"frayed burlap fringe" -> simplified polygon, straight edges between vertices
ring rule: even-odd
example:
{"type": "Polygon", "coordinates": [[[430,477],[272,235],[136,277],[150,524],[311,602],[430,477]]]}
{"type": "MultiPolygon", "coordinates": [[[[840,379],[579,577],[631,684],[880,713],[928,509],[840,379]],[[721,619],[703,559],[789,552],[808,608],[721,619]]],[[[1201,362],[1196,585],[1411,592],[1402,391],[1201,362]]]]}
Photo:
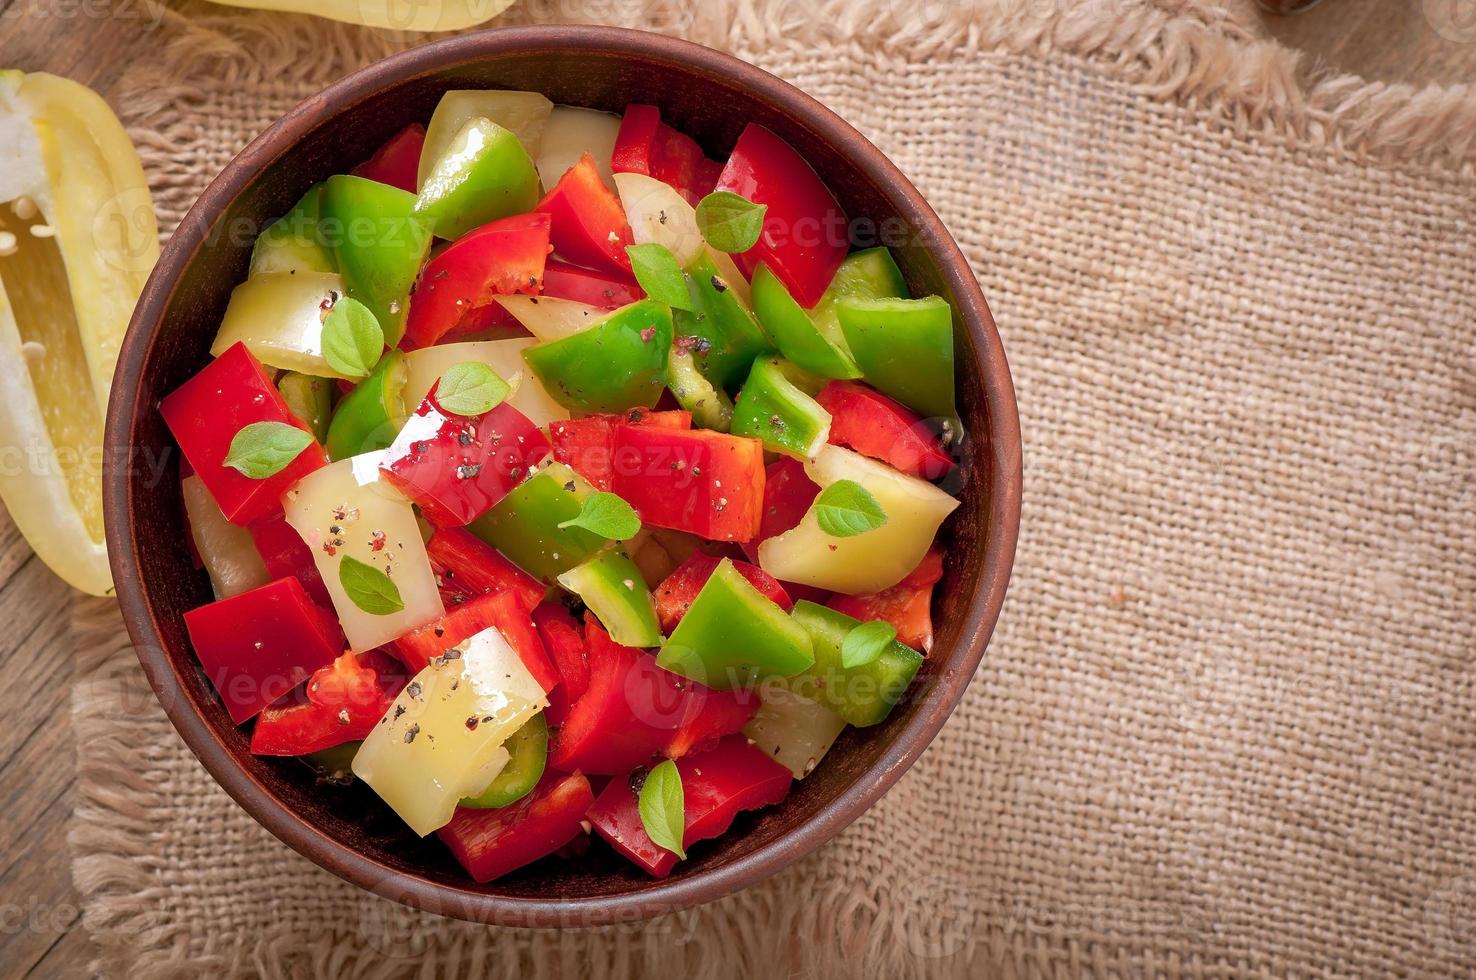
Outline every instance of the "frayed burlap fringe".
{"type": "MultiPolygon", "coordinates": [[[[754,57],[766,52],[853,48],[900,65],[963,51],[1007,50],[1015,53],[1090,59],[1142,93],[1211,110],[1238,136],[1253,134],[1307,151],[1469,169],[1476,163],[1476,85],[1426,86],[1372,82],[1348,75],[1308,70],[1300,54],[1256,34],[1248,0],[966,0],[857,2],[853,0],[709,0],[687,3],[658,0],[525,0],[489,25],[556,22],[620,24],[669,34],[754,57]]],[[[203,94],[191,80],[206,77],[238,85],[243,93],[272,88],[307,95],[329,80],[403,47],[425,42],[427,35],[380,31],[298,17],[219,13],[220,9],[191,0],[183,11],[168,11],[165,22],[177,32],[157,63],[136,70],[128,112],[143,148],[167,149],[181,130],[204,124],[189,112],[203,94]]],[[[188,208],[188,174],[160,178],[156,193],[166,214],[188,208]]]]}
{"type": "MultiPolygon", "coordinates": [[[[242,817],[184,752],[144,684],[109,603],[79,601],[76,626],[86,670],[72,700],[81,778],[72,838],[87,927],[102,949],[101,967],[112,975],[156,977],[502,976],[531,978],[752,977],[1055,975],[1157,973],[1211,978],[1269,969],[1275,958],[1198,952],[1208,941],[1162,943],[1145,925],[1069,921],[1070,908],[996,908],[951,871],[893,888],[882,855],[911,847],[908,828],[871,813],[846,838],[851,876],[843,879],[821,853],[773,882],[716,904],[639,926],[557,932],[486,929],[409,911],[384,899],[356,893],[291,855],[242,817]],[[173,852],[167,819],[204,822],[232,855],[259,853],[287,892],[309,875],[322,896],[294,894],[288,913],[243,935],[226,906],[194,907],[221,898],[189,885],[189,869],[210,863],[211,851],[173,852]]],[[[1232,142],[1274,146],[1312,170],[1351,161],[1451,177],[1471,174],[1476,163],[1476,91],[1469,86],[1416,89],[1307,72],[1297,55],[1259,37],[1247,5],[1191,0],[937,0],[751,0],[530,0],[515,7],[495,24],[589,20],[652,29],[723,48],[766,66],[863,65],[895,81],[928,62],[1011,54],[1022,73],[1035,63],[1175,109],[1232,142]]],[[[134,67],[122,111],[145,162],[166,234],[239,145],[334,77],[425,38],[280,15],[256,15],[188,0],[168,13],[170,39],[154,62],[134,67]]],[[[975,776],[933,769],[910,776],[893,791],[950,818],[948,780],[975,776]]],[[[991,293],[1035,320],[1000,318],[1004,329],[1049,329],[1052,314],[1026,305],[1012,278],[991,293]]],[[[968,198],[967,173],[937,179],[940,208],[968,198]]],[[[1046,373],[1027,351],[1021,360],[1022,406],[1046,373]]],[[[1154,316],[1165,291],[1147,294],[1126,315],[1154,316]]],[[[1042,231],[1071,225],[1069,207],[1039,216],[1042,231]]],[[[1091,266],[1074,285],[1090,293],[1107,274],[1091,266]]],[[[1091,197],[1042,197],[1043,204],[1095,205],[1091,197]]],[[[1028,539],[1022,542],[1022,579],[1033,571],[1028,539]]],[[[1328,962],[1299,948],[1291,963],[1328,962]]],[[[987,720],[961,718],[974,738],[987,720]]],[[[1065,888],[1058,880],[1039,890],[1048,897],[1065,888]]],[[[982,786],[1001,792],[990,769],[982,786]]]]}

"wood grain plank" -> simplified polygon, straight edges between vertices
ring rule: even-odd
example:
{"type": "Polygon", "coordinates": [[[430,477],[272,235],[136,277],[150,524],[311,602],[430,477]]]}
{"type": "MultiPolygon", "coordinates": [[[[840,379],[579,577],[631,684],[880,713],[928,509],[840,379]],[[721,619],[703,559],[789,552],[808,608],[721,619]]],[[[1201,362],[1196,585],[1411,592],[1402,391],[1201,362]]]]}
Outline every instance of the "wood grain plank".
{"type": "Polygon", "coordinates": [[[67,823],[72,807],[71,793],[65,793],[31,821],[15,845],[23,849],[22,859],[0,876],[0,895],[7,896],[3,905],[4,921],[0,923],[0,962],[5,976],[20,977],[52,954],[73,956],[75,965],[62,972],[41,972],[42,976],[84,976],[88,959],[97,954],[80,927],[81,905],[65,863],[67,823]],[[68,944],[66,938],[74,933],[88,951],[78,951],[75,940],[68,944]]]}
{"type": "Polygon", "coordinates": [[[34,554],[22,536],[4,507],[0,504],[0,590],[4,587],[23,565],[34,560],[34,554]]]}
{"type": "Polygon", "coordinates": [[[92,969],[92,961],[97,957],[97,950],[79,924],[57,937],[54,943],[25,975],[28,980],[76,980],[98,976],[92,969]]]}
{"type": "MultiPolygon", "coordinates": [[[[32,678],[33,684],[6,683],[0,690],[0,715],[10,723],[0,728],[0,850],[8,866],[0,877],[0,909],[8,918],[0,926],[0,973],[8,977],[85,977],[97,950],[80,924],[80,899],[72,885],[66,835],[75,782],[74,747],[68,711],[73,662],[63,630],[46,625],[66,623],[67,591],[32,554],[4,509],[0,507],[0,624],[0,667],[7,679],[32,678]]],[[[62,16],[64,6],[49,0],[0,0],[0,67],[53,72],[89,85],[116,104],[116,85],[129,66],[158,46],[141,0],[119,0],[111,6],[122,16],[62,16]]],[[[73,6],[73,10],[101,10],[100,5],[73,6]]]]}

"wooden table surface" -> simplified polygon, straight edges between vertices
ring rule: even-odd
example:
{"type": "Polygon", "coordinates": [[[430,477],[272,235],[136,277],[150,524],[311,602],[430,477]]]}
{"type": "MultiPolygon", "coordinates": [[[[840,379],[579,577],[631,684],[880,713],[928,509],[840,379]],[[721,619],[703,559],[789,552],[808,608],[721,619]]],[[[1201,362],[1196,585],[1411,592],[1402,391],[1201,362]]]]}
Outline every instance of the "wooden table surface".
{"type": "MultiPolygon", "coordinates": [[[[67,707],[75,669],[55,626],[66,617],[66,591],[30,552],[0,508],[0,662],[6,682],[0,692],[0,784],[0,977],[85,977],[93,950],[80,924],[80,900],[71,882],[66,833],[72,802],[74,748],[67,707]]],[[[1290,46],[1307,52],[1314,66],[1380,80],[1421,84],[1476,81],[1476,29],[1440,31],[1422,12],[1450,2],[1476,18],[1476,0],[1327,0],[1297,18],[1268,18],[1269,31],[1290,46]]],[[[71,77],[111,97],[123,72],[135,59],[151,57],[155,47],[144,12],[155,0],[0,0],[0,67],[47,71],[71,77]]]]}

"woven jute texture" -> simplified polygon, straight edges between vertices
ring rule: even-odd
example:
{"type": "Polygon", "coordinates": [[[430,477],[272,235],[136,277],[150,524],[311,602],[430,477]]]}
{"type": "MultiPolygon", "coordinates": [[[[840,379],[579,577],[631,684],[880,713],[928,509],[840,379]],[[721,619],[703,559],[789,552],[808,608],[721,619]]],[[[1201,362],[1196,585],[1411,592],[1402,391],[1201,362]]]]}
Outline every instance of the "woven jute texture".
{"type": "MultiPolygon", "coordinates": [[[[1259,38],[1245,9],[1194,2],[723,0],[533,0],[505,21],[589,20],[652,27],[728,49],[793,81],[853,121],[917,181],[974,261],[1010,352],[1025,430],[1026,498],[1017,569],[996,639],[960,708],[920,763],[864,818],[800,866],[726,901],[644,925],[552,932],[489,929],[410,912],[322,873],[263,832],[214,785],[154,706],[108,606],[81,609],[82,653],[96,668],[75,693],[81,773],[74,872],[108,971],[120,976],[870,977],[1345,974],[1468,975],[1476,970],[1476,700],[1476,469],[1476,94],[1463,88],[1418,91],[1305,74],[1290,54],[1259,38]]],[[[240,145],[329,78],[415,39],[200,6],[176,7],[157,63],[136,66],[126,113],[145,158],[167,229],[240,145]]]]}

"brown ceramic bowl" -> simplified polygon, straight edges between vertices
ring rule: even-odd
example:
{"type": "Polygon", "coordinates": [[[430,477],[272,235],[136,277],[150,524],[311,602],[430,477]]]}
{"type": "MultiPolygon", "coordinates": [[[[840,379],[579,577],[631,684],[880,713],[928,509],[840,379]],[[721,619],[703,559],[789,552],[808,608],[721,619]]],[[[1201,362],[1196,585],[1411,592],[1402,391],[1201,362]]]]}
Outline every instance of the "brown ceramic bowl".
{"type": "Polygon", "coordinates": [[[386,897],[442,914],[503,925],[581,925],[633,920],[717,899],[770,875],[820,846],[870,807],[922,753],[942,726],[980,662],[1003,601],[1016,544],[1020,509],[1021,439],[1010,373],[989,309],[964,256],[918,191],[871,143],[825,107],[781,80],[729,56],[681,40],[611,27],[531,27],[489,31],[428,44],[355,73],[297,107],[239,154],[205,191],[168,245],[139,303],[119,361],[108,418],[105,487],[108,539],[119,598],[143,668],[180,735],[229,794],[277,837],[333,873],[386,897]],[[233,286],[246,278],[252,233],[286,211],[311,184],[350,169],[411,121],[427,121],[443,90],[476,86],[536,90],[557,102],[617,111],[630,102],[656,103],[667,119],[721,160],[749,120],[766,125],[791,142],[822,175],[852,217],[901,220],[912,233],[894,252],[915,294],[940,293],[954,305],[961,411],[972,440],[961,475],[962,506],[948,526],[946,576],[939,592],[937,644],[907,699],[882,726],[846,733],[820,767],[780,807],[744,816],[720,840],[701,845],[667,880],[654,881],[601,845],[581,862],[550,859],[484,887],[471,882],[436,839],[418,840],[366,788],[323,786],[301,762],[252,757],[246,733],[232,724],[199,667],[183,629],[182,613],[211,599],[208,581],[192,567],[172,465],[161,479],[153,465],[174,446],[156,409],[160,399],[202,367],[233,286]]]}

